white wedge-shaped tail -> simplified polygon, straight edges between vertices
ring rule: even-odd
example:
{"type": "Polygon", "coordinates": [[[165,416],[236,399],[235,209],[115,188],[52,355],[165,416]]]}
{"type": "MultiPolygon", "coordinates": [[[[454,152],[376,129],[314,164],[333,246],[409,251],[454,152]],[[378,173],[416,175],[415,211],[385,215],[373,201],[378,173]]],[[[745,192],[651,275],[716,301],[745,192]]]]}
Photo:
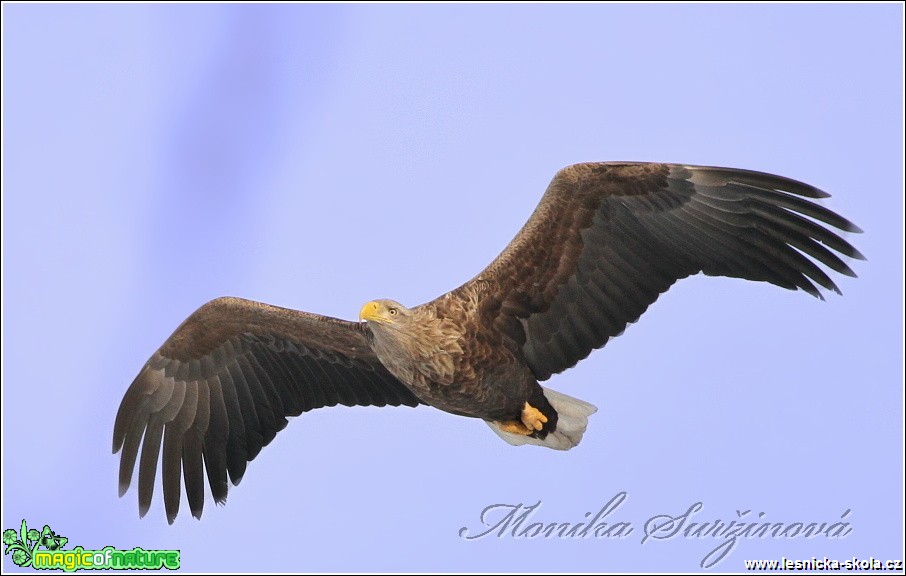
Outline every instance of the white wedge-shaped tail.
{"type": "Polygon", "coordinates": [[[557,429],[542,440],[535,438],[503,431],[493,421],[486,421],[490,428],[509,444],[516,446],[528,444],[547,447],[558,450],[568,450],[579,444],[588,424],[588,417],[597,411],[596,407],[591,404],[547,388],[542,386],[545,397],[558,414],[557,429]]]}

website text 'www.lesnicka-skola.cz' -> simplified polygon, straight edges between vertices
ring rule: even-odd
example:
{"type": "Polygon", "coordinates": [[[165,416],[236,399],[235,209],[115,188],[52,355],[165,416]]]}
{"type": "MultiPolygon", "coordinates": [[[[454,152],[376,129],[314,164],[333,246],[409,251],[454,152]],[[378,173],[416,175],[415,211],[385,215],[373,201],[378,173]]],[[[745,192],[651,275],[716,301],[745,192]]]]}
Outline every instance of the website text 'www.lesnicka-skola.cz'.
{"type": "Polygon", "coordinates": [[[789,571],[793,570],[810,571],[895,571],[902,572],[904,568],[903,560],[882,560],[871,557],[864,559],[853,557],[849,559],[842,560],[814,557],[810,559],[790,559],[784,557],[780,559],[766,560],[744,560],[745,569],[751,571],[789,571]]]}

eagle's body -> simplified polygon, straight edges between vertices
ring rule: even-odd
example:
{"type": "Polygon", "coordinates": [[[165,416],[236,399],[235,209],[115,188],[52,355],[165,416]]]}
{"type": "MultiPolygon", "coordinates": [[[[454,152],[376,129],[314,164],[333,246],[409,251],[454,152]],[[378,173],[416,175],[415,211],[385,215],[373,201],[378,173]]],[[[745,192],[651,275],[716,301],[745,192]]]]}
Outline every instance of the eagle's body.
{"type": "Polygon", "coordinates": [[[571,367],[620,333],[677,280],[699,272],[766,282],[822,297],[816,285],[840,292],[818,263],[850,277],[855,274],[834,252],[856,259],[863,255],[820,222],[847,231],[859,231],[851,222],[807,199],[827,197],[821,190],[787,178],[743,170],[647,163],[600,163],[569,166],[556,175],[534,213],[507,248],[474,279],[430,302],[410,309],[392,300],[377,300],[364,305],[356,323],[234,298],[218,298],[193,313],[148,361],[123,398],[114,427],[113,451],[123,450],[120,468],[120,494],[127,490],[141,448],[138,479],[141,515],[150,507],[161,445],[165,508],[171,523],[179,508],[181,474],[193,515],[202,515],[205,474],[216,502],[226,500],[228,476],[237,485],[248,463],[287,423],[286,417],[330,405],[430,405],[451,413],[483,419],[507,442],[570,449],[580,441],[594,406],[540,386],[540,382],[571,367]]]}
{"type": "Polygon", "coordinates": [[[467,287],[476,297],[461,299],[449,294],[440,299],[410,310],[395,302],[386,300],[370,303],[396,312],[401,318],[394,322],[381,322],[378,317],[364,313],[362,318],[368,320],[369,341],[375,354],[388,371],[408,387],[421,401],[447,412],[494,421],[517,421],[526,401],[550,419],[539,433],[544,434],[556,424],[557,415],[543,396],[542,389],[514,345],[509,347],[497,332],[482,325],[478,289],[467,287]]]}

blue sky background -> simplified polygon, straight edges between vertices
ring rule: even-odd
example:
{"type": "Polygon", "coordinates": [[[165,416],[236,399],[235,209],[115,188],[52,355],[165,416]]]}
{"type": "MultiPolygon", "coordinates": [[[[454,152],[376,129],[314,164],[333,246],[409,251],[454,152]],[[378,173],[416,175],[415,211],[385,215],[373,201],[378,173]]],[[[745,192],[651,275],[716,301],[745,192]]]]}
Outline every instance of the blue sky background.
{"type": "Polygon", "coordinates": [[[679,538],[641,543],[647,519],[704,504],[695,521],[734,520],[746,509],[770,522],[836,522],[847,509],[852,530],[845,538],[743,540],[718,569],[736,571],[750,558],[903,558],[903,523],[903,19],[900,5],[425,5],[3,5],[3,528],[46,523],[84,548],[179,548],[185,571],[326,570],[693,571],[721,540],[679,538]],[[352,319],[366,300],[387,296],[414,306],[469,280],[505,246],[530,214],[556,169],[575,162],[605,160],[665,161],[749,168],[801,179],[834,194],[825,204],[866,229],[849,238],[870,260],[853,264],[859,279],[839,278],[844,295],[824,302],[766,285],[699,277],[680,282],[619,338],[549,385],[598,405],[583,444],[569,453],[506,446],[481,423],[429,409],[338,408],[303,414],[262,451],[223,509],[209,501],[200,523],[184,512],[168,527],[158,489],[149,517],[138,519],[135,489],[117,499],[117,458],[110,454],[113,419],[120,399],[142,364],[186,316],[212,297],[231,295],[352,319]],[[488,505],[543,502],[533,521],[579,522],[624,490],[628,500],[606,520],[631,522],[634,532],[622,540],[462,539],[459,528],[481,533],[480,512],[488,505]]]}

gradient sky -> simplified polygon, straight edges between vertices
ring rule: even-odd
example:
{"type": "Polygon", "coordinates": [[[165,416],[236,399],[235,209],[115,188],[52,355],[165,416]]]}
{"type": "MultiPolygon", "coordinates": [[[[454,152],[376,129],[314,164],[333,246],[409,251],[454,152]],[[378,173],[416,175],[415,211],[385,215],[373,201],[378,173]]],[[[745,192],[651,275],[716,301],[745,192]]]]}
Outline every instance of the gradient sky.
{"type": "Polygon", "coordinates": [[[741,572],[744,558],[903,558],[903,112],[902,7],[898,5],[123,5],[3,4],[3,528],[48,524],[83,548],[179,548],[184,571],[696,571],[720,538],[642,540],[649,518],[677,515],[701,501],[696,522],[761,517],[775,523],[850,522],[846,538],[743,539],[717,569],[741,572]],[[582,445],[567,453],[505,445],[481,423],[429,409],[334,408],[301,415],[263,451],[221,509],[209,501],[200,523],[184,511],[169,527],[159,497],[140,521],[134,489],[117,499],[117,458],[110,454],[113,419],[122,395],[147,358],[194,308],[219,295],[233,295],[353,320],[364,301],[385,296],[415,306],[470,279],[504,247],[528,217],[556,170],[574,162],[607,160],[663,161],[738,167],[775,173],[808,182],[833,194],[825,203],[866,230],[848,237],[869,259],[852,264],[860,278],[836,278],[845,295],[822,301],[767,285],[698,276],[678,283],[621,337],[548,385],[598,405],[582,445]],[[606,520],[631,523],[634,531],[623,539],[462,538],[482,532],[480,513],[487,505],[541,503],[532,521],[579,523],[624,491],[627,499],[606,520]]]}

